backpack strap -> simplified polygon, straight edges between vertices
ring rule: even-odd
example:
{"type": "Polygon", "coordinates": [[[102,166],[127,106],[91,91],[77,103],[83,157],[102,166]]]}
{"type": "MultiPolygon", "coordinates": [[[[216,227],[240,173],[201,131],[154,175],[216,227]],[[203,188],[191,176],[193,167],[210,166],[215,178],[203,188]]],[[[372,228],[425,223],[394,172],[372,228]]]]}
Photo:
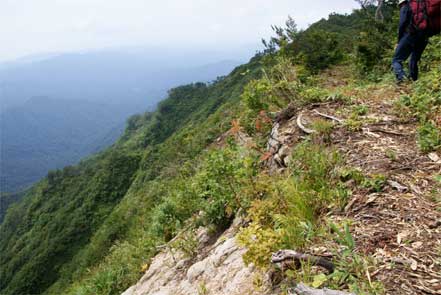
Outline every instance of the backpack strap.
{"type": "MultiPolygon", "coordinates": [[[[414,0],[416,3],[416,12],[414,12],[412,8],[410,8],[411,14],[411,23],[410,28],[411,26],[411,32],[416,32],[421,31],[420,26],[425,20],[427,24],[425,29],[423,30],[426,31],[430,28],[430,19],[428,15],[427,8],[427,0],[414,0]],[[418,23],[415,23],[414,13],[419,14],[420,12],[420,5],[423,5],[422,10],[423,14],[423,18],[418,18],[418,23]]],[[[411,6],[410,3],[407,5],[411,6]]]]}
{"type": "Polygon", "coordinates": [[[433,32],[431,32],[433,29],[432,19],[430,17],[428,11],[428,0],[423,0],[424,2],[423,16],[427,23],[427,26],[425,30],[428,35],[429,35],[433,32]]]}

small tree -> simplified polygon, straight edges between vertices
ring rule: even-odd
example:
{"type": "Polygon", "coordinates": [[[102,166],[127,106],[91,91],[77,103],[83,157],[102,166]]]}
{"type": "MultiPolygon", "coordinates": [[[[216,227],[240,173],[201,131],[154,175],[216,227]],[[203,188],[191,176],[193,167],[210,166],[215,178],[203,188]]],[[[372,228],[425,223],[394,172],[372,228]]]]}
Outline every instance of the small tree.
{"type": "Polygon", "coordinates": [[[285,28],[274,25],[271,26],[272,30],[275,32],[276,36],[271,37],[269,41],[262,39],[262,42],[265,48],[265,53],[273,53],[279,50],[285,50],[286,46],[290,43],[294,41],[298,33],[297,25],[292,17],[288,15],[288,19],[285,23],[285,28]]]}
{"type": "Polygon", "coordinates": [[[384,21],[384,11],[386,4],[392,5],[395,6],[398,4],[398,0],[388,0],[390,1],[382,0],[354,0],[367,12],[369,7],[376,7],[374,16],[370,15],[377,21],[382,22],[384,21]]]}

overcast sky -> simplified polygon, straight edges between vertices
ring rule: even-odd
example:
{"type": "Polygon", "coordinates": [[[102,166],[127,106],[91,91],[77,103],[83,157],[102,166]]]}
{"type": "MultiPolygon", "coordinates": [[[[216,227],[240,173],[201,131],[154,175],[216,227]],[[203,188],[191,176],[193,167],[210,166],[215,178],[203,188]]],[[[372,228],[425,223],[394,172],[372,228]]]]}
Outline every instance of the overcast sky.
{"type": "Polygon", "coordinates": [[[55,52],[61,52],[129,46],[163,46],[176,48],[198,46],[209,49],[234,47],[258,43],[262,37],[268,37],[271,32],[270,28],[272,24],[282,25],[290,14],[302,29],[332,12],[349,13],[357,6],[354,0],[219,0],[46,0],[0,0],[0,61],[12,60],[22,56],[55,52]]]}

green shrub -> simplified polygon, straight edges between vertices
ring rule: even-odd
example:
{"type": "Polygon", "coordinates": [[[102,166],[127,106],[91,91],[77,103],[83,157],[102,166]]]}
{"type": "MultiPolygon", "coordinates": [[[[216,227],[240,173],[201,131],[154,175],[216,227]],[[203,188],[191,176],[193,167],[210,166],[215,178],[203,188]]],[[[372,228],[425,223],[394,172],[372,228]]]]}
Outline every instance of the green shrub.
{"type": "Polygon", "coordinates": [[[429,152],[441,149],[441,129],[436,127],[431,122],[427,122],[423,124],[418,128],[418,142],[420,149],[424,152],[429,152]]]}
{"type": "Polygon", "coordinates": [[[264,71],[264,75],[261,79],[252,81],[246,86],[242,95],[241,96],[247,107],[256,114],[263,110],[267,111],[270,110],[274,111],[286,107],[289,103],[297,100],[299,91],[302,85],[297,76],[296,70],[289,60],[282,58],[278,58],[277,64],[264,71]]]}
{"type": "Polygon", "coordinates": [[[329,97],[332,101],[333,99],[329,94],[329,92],[325,89],[321,87],[311,86],[305,86],[300,89],[299,98],[303,103],[317,103],[322,102],[329,99],[329,97]]]}
{"type": "Polygon", "coordinates": [[[373,192],[381,192],[385,186],[387,181],[387,177],[385,175],[381,174],[375,174],[365,178],[361,184],[366,188],[373,192]]]}
{"type": "Polygon", "coordinates": [[[137,281],[139,272],[141,266],[139,262],[145,254],[142,250],[145,249],[135,245],[129,244],[127,241],[122,243],[116,243],[110,250],[110,254],[105,259],[104,263],[93,271],[95,275],[85,281],[85,284],[76,288],[72,293],[77,295],[102,294],[109,294],[107,295],[119,294],[137,281]]]}
{"type": "Polygon", "coordinates": [[[344,57],[342,49],[340,45],[338,34],[318,29],[314,29],[306,32],[297,38],[294,46],[299,53],[297,58],[312,74],[316,73],[320,70],[324,69],[341,61],[344,57]]]}
{"type": "Polygon", "coordinates": [[[387,18],[385,22],[379,22],[366,17],[363,24],[362,29],[356,38],[355,46],[354,63],[355,69],[361,78],[365,79],[378,80],[384,74],[390,70],[391,59],[393,54],[393,42],[391,42],[395,37],[396,19],[391,18],[387,18]]]}
{"type": "Polygon", "coordinates": [[[314,121],[312,125],[312,129],[316,131],[312,136],[312,137],[315,142],[322,143],[330,143],[331,141],[331,135],[334,128],[334,124],[328,120],[319,119],[315,121],[314,121]]]}
{"type": "Polygon", "coordinates": [[[264,200],[255,200],[248,212],[248,217],[251,221],[250,225],[242,229],[241,230],[237,237],[239,243],[247,248],[247,252],[243,255],[243,259],[246,264],[252,263],[257,267],[261,269],[269,269],[269,258],[273,252],[278,250],[278,248],[282,246],[282,232],[276,228],[275,214],[280,210],[281,202],[280,204],[276,198],[271,198],[264,200]]]}
{"type": "Polygon", "coordinates": [[[251,155],[245,150],[235,146],[221,150],[214,151],[209,154],[201,170],[201,173],[196,176],[196,189],[197,193],[201,199],[205,200],[203,208],[205,221],[209,224],[220,225],[224,225],[229,222],[239,208],[248,202],[244,197],[242,190],[253,182],[253,178],[257,172],[256,157],[251,155]]]}
{"type": "Polygon", "coordinates": [[[298,146],[293,153],[293,158],[290,167],[292,177],[286,181],[282,187],[282,192],[284,195],[287,208],[285,213],[278,216],[277,218],[284,231],[283,240],[286,247],[298,248],[304,247],[315,235],[317,231],[321,215],[326,212],[332,207],[339,208],[343,207],[347,201],[348,193],[345,187],[339,182],[336,167],[340,164],[341,160],[337,152],[319,145],[313,144],[306,142],[298,146]]]}
{"type": "Polygon", "coordinates": [[[273,251],[281,247],[292,249],[301,249],[309,244],[321,231],[320,221],[322,215],[332,207],[341,208],[347,202],[348,192],[340,182],[336,167],[340,162],[340,157],[336,152],[319,145],[306,142],[297,147],[293,152],[293,158],[289,177],[274,177],[261,194],[264,198],[254,201],[248,212],[248,216],[251,222],[249,226],[241,231],[238,239],[248,250],[244,257],[247,263],[252,263],[264,269],[268,267],[268,259],[273,251]]]}
{"type": "Polygon", "coordinates": [[[424,152],[428,152],[440,149],[441,145],[441,66],[433,67],[431,71],[427,73],[416,82],[410,95],[405,95],[401,97],[398,104],[400,111],[406,111],[412,116],[416,117],[419,121],[418,136],[417,138],[420,149],[424,152]]]}

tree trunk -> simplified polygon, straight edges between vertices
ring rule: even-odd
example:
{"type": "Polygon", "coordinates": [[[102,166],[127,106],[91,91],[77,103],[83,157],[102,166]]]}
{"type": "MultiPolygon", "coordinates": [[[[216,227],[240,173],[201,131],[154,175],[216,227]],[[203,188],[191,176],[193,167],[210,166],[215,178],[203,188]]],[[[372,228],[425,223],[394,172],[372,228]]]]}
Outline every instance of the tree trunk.
{"type": "Polygon", "coordinates": [[[384,4],[384,0],[378,0],[378,4],[375,15],[375,18],[378,22],[379,21],[383,22],[384,21],[384,17],[382,11],[384,4]]]}

